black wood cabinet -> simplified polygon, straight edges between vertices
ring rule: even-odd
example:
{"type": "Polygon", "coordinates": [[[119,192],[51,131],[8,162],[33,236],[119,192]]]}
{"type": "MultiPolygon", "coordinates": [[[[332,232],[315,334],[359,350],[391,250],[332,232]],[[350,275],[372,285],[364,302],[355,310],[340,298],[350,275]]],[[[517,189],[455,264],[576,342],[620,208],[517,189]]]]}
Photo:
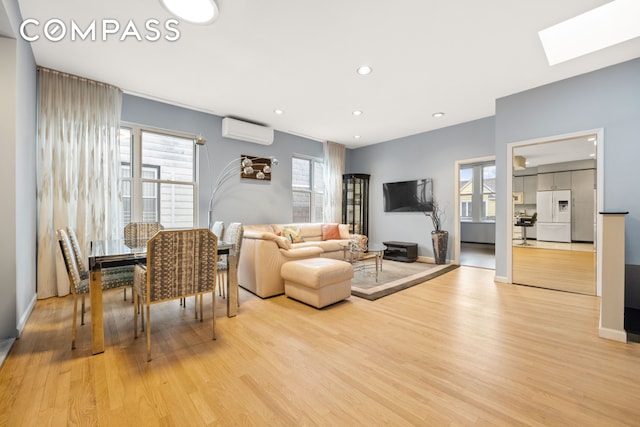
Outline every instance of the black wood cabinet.
{"type": "Polygon", "coordinates": [[[368,221],[369,199],[369,181],[370,175],[366,174],[343,174],[343,181],[342,216],[342,222],[349,225],[349,231],[353,234],[357,234],[368,235],[368,221]]]}

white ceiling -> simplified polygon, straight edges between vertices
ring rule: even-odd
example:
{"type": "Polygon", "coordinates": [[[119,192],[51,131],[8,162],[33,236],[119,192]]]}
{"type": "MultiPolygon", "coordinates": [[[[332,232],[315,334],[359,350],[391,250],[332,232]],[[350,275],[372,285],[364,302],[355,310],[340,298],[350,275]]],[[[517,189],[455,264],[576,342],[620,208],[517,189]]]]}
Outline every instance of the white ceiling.
{"type": "MultiPolygon", "coordinates": [[[[274,0],[217,0],[221,17],[208,26],[179,23],[180,39],[174,42],[158,41],[117,40],[122,31],[107,41],[49,41],[42,37],[32,44],[37,64],[112,84],[130,93],[224,116],[230,116],[270,126],[278,130],[319,140],[332,140],[353,148],[398,138],[493,115],[496,98],[511,94],[638,57],[640,53],[640,39],[635,39],[550,68],[538,37],[538,31],[603,4],[609,0],[458,1],[404,0],[393,2],[378,0],[274,0]],[[359,77],[355,69],[362,64],[373,66],[373,74],[359,77]],[[432,112],[446,112],[445,117],[432,118],[432,112]],[[273,109],[283,109],[286,113],[277,117],[273,109]],[[353,116],[353,110],[363,110],[363,115],[353,116]]],[[[42,25],[54,17],[71,26],[71,19],[84,29],[92,20],[115,19],[124,27],[131,18],[142,35],[149,34],[143,26],[150,17],[163,22],[171,17],[157,0],[18,0],[23,18],[36,18],[42,23],[40,28],[30,27],[31,34],[42,34],[42,25]]]]}

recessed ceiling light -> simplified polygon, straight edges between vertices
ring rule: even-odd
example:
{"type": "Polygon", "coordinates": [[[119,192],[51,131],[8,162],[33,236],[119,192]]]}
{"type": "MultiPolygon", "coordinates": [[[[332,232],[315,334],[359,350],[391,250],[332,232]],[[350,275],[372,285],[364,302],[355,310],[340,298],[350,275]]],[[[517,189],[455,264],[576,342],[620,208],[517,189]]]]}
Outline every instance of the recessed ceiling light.
{"type": "Polygon", "coordinates": [[[355,134],[354,139],[359,139],[362,137],[360,135],[356,135],[355,134]]]}
{"type": "Polygon", "coordinates": [[[355,116],[360,116],[363,112],[360,110],[355,110],[351,113],[355,116]]]}
{"type": "Polygon", "coordinates": [[[555,65],[632,39],[640,36],[640,3],[636,0],[615,0],[538,32],[550,66],[555,65]]]}
{"type": "Polygon", "coordinates": [[[443,112],[437,112],[432,114],[432,117],[437,118],[444,116],[446,114],[443,112]]]}
{"type": "Polygon", "coordinates": [[[372,72],[372,68],[368,65],[363,65],[359,67],[358,66],[357,73],[360,75],[367,75],[371,73],[372,72]]]}
{"type": "Polygon", "coordinates": [[[171,13],[179,18],[193,23],[202,24],[207,24],[212,22],[218,17],[219,11],[217,5],[214,0],[160,0],[163,6],[171,13]]]}
{"type": "Polygon", "coordinates": [[[281,109],[275,109],[274,112],[276,115],[283,115],[284,113],[285,112],[281,109]]]}

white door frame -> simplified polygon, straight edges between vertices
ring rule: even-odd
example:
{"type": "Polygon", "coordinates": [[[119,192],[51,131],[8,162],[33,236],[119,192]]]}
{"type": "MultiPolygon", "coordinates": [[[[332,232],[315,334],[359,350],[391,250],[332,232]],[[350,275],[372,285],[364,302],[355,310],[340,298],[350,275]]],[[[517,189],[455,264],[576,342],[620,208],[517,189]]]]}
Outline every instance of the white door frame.
{"type": "MultiPolygon", "coordinates": [[[[513,283],[513,264],[513,247],[512,243],[513,229],[513,204],[509,202],[512,200],[513,168],[513,153],[514,149],[521,146],[556,142],[561,140],[572,139],[594,134],[597,135],[596,155],[596,212],[602,212],[604,207],[603,203],[604,165],[604,128],[600,128],[592,130],[584,131],[530,140],[508,143],[506,147],[507,156],[506,157],[507,163],[505,172],[506,188],[506,194],[503,200],[507,203],[507,222],[506,249],[507,283],[513,283]]],[[[602,296],[602,276],[597,272],[601,271],[602,261],[602,220],[601,215],[596,215],[597,219],[596,228],[596,296],[602,296]]]]}

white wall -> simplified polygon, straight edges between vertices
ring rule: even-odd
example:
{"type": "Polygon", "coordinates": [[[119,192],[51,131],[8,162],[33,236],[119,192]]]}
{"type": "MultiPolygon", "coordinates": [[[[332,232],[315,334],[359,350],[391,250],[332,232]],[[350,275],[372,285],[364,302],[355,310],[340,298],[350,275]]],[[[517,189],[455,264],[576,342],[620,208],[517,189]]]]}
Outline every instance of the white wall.
{"type": "Polygon", "coordinates": [[[15,226],[16,222],[15,199],[16,195],[15,162],[16,136],[16,43],[14,39],[0,38],[0,91],[4,95],[0,96],[0,140],[4,154],[0,158],[0,195],[10,209],[4,209],[0,211],[0,240],[2,244],[0,248],[0,291],[2,295],[0,299],[0,338],[16,337],[16,253],[15,249],[16,239],[15,226]]]}
{"type": "MultiPolygon", "coordinates": [[[[35,62],[29,44],[20,39],[0,38],[0,111],[0,141],[3,151],[0,161],[0,191],[6,207],[1,211],[0,244],[0,288],[0,339],[18,337],[35,303],[36,289],[36,270],[35,266],[36,242],[36,158],[36,71],[35,62]]],[[[16,0],[4,0],[1,6],[2,14],[7,20],[0,20],[3,26],[0,30],[0,34],[15,34],[21,20],[19,9],[16,0]],[[10,21],[10,28],[7,27],[6,21],[10,21]]]]}

